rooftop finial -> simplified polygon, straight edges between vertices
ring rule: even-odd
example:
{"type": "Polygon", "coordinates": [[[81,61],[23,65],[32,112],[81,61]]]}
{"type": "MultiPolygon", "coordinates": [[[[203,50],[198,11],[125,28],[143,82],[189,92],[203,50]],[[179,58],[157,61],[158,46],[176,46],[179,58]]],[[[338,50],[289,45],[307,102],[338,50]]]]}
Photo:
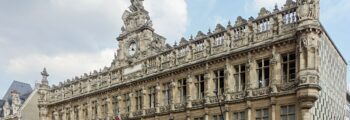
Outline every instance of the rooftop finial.
{"type": "Polygon", "coordinates": [[[47,78],[49,75],[47,72],[46,68],[45,67],[41,73],[42,76],[47,78]]]}
{"type": "Polygon", "coordinates": [[[47,72],[46,68],[45,67],[41,73],[42,77],[41,85],[42,84],[47,86],[48,84],[48,80],[47,79],[49,75],[47,72]]]}

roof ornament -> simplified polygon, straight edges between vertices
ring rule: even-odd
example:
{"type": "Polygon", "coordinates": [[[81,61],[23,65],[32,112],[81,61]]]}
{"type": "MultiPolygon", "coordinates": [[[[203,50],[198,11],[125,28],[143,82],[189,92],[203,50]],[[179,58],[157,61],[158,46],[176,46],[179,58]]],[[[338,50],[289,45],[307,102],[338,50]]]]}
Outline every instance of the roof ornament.
{"type": "Polygon", "coordinates": [[[42,72],[41,71],[42,79],[41,83],[45,85],[48,85],[48,79],[47,79],[49,75],[47,72],[46,68],[44,68],[42,72]]]}
{"type": "Polygon", "coordinates": [[[144,10],[143,1],[145,0],[130,0],[130,1],[132,5],[129,7],[130,11],[132,11],[132,12],[144,10]]]}

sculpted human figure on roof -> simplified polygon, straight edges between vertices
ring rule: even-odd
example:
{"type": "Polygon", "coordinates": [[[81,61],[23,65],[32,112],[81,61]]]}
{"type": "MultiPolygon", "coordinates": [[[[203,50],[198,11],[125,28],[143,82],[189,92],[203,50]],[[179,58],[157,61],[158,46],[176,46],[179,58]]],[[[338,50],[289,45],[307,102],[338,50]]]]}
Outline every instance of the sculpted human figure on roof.
{"type": "Polygon", "coordinates": [[[129,7],[132,12],[143,10],[144,10],[144,7],[142,2],[145,0],[130,0],[132,4],[130,7],[129,7]]]}

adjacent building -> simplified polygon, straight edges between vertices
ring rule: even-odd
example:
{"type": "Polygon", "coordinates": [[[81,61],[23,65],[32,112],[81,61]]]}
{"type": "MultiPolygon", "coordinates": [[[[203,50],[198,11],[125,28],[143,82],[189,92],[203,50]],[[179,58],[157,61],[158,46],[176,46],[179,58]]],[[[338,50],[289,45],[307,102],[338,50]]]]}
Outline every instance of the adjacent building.
{"type": "Polygon", "coordinates": [[[35,113],[39,113],[38,104],[38,92],[37,94],[38,89],[36,89],[32,90],[31,86],[29,84],[17,81],[13,81],[5,95],[3,100],[0,101],[0,120],[38,120],[39,118],[39,114],[35,114],[35,113]]]}
{"type": "Polygon", "coordinates": [[[126,10],[122,17],[124,24],[117,39],[119,47],[115,58],[109,67],[79,76],[50,87],[46,69],[41,73],[43,77],[38,89],[39,97],[38,103],[40,120],[112,120],[118,115],[124,120],[264,120],[341,120],[346,118],[345,106],[347,102],[346,97],[346,63],[319,20],[320,10],[319,0],[287,0],[285,5],[280,8],[276,6],[272,12],[262,8],[256,18],[251,17],[247,19],[238,16],[236,21],[225,26],[218,24],[214,30],[204,33],[200,31],[195,35],[187,39],[182,38],[179,43],[172,46],[167,44],[165,38],[155,32],[149,14],[144,8],[141,0],[131,0],[130,10],[126,10]]]}

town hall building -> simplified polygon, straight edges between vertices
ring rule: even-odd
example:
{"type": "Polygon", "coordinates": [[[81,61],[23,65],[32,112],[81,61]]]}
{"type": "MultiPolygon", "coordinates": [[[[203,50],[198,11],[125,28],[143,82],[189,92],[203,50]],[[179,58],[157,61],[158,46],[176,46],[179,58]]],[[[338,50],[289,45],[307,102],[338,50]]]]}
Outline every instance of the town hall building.
{"type": "Polygon", "coordinates": [[[147,10],[143,7],[143,0],[131,0],[131,6],[124,13],[122,17],[124,24],[117,39],[119,47],[115,58],[109,67],[96,71],[77,76],[73,79],[64,81],[57,85],[49,86],[48,73],[45,69],[42,73],[43,78],[38,91],[40,95],[39,100],[40,120],[114,120],[118,115],[123,120],[341,120],[345,119],[346,91],[346,68],[347,64],[322,25],[319,19],[320,13],[320,0],[289,0],[281,7],[276,6],[272,11],[262,8],[257,17],[243,18],[238,16],[236,21],[224,26],[219,23],[213,31],[203,32],[199,31],[195,36],[188,38],[182,38],[178,44],[172,45],[166,44],[166,38],[156,33],[152,26],[152,21],[147,10]]]}

